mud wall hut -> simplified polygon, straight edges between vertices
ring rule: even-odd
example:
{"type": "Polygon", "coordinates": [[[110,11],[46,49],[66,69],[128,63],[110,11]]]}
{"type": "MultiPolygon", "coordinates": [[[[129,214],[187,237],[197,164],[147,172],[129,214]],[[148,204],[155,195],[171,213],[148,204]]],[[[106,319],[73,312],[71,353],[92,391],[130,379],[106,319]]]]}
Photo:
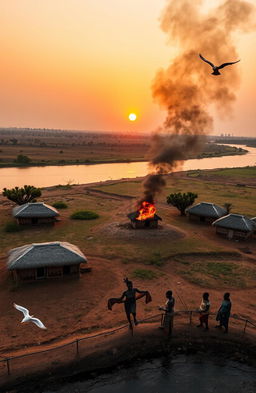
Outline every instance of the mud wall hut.
{"type": "Polygon", "coordinates": [[[252,236],[256,229],[256,225],[253,220],[245,216],[238,214],[230,214],[217,220],[212,224],[216,229],[216,233],[224,236],[230,239],[246,239],[252,236]]]}
{"type": "Polygon", "coordinates": [[[59,212],[53,207],[42,202],[36,202],[34,203],[28,203],[20,206],[14,207],[12,212],[14,217],[20,225],[24,225],[51,224],[55,222],[58,215],[59,217],[59,212]]]}
{"type": "Polygon", "coordinates": [[[186,212],[188,215],[190,220],[192,220],[202,222],[211,223],[217,219],[221,217],[226,215],[227,213],[226,209],[213,203],[203,202],[201,202],[187,209],[186,212]]]}
{"type": "Polygon", "coordinates": [[[29,244],[9,250],[9,255],[7,263],[7,268],[12,274],[15,281],[31,281],[43,279],[47,279],[61,277],[79,277],[80,273],[80,263],[87,263],[87,259],[80,249],[74,245],[67,242],[48,242],[44,243],[29,244]]]}

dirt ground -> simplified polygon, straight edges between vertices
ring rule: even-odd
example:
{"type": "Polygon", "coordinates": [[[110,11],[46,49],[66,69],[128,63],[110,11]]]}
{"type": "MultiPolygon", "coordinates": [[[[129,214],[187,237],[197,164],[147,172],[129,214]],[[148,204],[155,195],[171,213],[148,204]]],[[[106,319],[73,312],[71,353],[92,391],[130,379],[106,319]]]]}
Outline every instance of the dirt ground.
{"type": "MultiPolygon", "coordinates": [[[[0,308],[1,312],[0,325],[0,358],[17,351],[26,351],[32,346],[43,344],[55,343],[62,339],[80,336],[91,332],[113,327],[125,322],[125,316],[122,304],[116,304],[111,312],[107,308],[107,300],[111,297],[119,297],[126,288],[123,282],[125,276],[130,276],[132,271],[139,266],[135,263],[125,264],[119,257],[108,258],[104,255],[99,255],[91,253],[87,257],[92,268],[91,272],[81,274],[80,279],[70,279],[36,282],[14,287],[11,281],[5,266],[6,258],[2,255],[0,262],[0,308]],[[46,326],[48,330],[41,330],[33,324],[19,324],[23,316],[13,306],[13,302],[26,306],[32,314],[41,319],[46,326]]],[[[154,280],[133,279],[135,287],[150,291],[153,301],[146,305],[143,299],[138,301],[137,310],[139,320],[154,314],[158,312],[158,305],[165,303],[165,290],[172,289],[176,301],[175,310],[197,309],[201,301],[202,293],[210,288],[195,284],[184,278],[176,269],[177,261],[169,257],[168,263],[161,267],[153,265],[149,268],[157,274],[154,280]]],[[[231,295],[233,306],[232,312],[239,316],[256,322],[255,290],[256,286],[255,281],[245,289],[231,289],[231,295]]],[[[255,242],[228,243],[228,249],[241,253],[239,263],[244,263],[253,267],[256,262],[255,255],[256,247],[255,242]],[[245,251],[250,248],[250,255],[245,251]]],[[[108,232],[113,239],[120,237],[130,242],[135,233],[125,227],[117,228],[124,222],[103,222],[96,230],[98,234],[108,232]]],[[[164,224],[163,228],[158,230],[159,234],[163,233],[169,241],[190,237],[190,232],[173,226],[164,224]]],[[[228,288],[224,286],[213,285],[210,289],[211,311],[216,312],[221,302],[223,294],[228,288]]],[[[227,240],[217,238],[215,232],[206,227],[203,230],[196,225],[194,229],[201,242],[211,239],[221,245],[227,246],[227,240]]],[[[74,190],[57,190],[55,196],[64,196],[68,194],[75,198],[85,187],[81,186],[74,190]]],[[[152,231],[143,233],[144,242],[152,242],[152,231]]],[[[10,208],[10,203],[2,199],[1,212],[10,208]]],[[[228,256],[228,262],[237,264],[237,259],[228,256]]],[[[45,191],[44,196],[52,195],[52,191],[45,191]]],[[[116,196],[116,200],[122,199],[116,196]]]]}

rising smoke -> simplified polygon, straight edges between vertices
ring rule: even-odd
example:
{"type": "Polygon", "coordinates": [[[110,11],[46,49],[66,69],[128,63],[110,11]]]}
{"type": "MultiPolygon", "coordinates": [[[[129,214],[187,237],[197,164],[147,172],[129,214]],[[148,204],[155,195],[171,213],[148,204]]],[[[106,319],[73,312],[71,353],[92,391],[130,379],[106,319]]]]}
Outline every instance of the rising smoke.
{"type": "Polygon", "coordinates": [[[238,31],[250,31],[253,27],[253,18],[254,8],[251,3],[241,0],[226,0],[207,13],[202,11],[204,0],[169,0],[161,19],[161,27],[168,36],[170,45],[177,44],[179,55],[171,61],[170,66],[165,70],[160,70],[153,81],[152,88],[153,97],[167,113],[162,129],[153,136],[149,154],[151,170],[155,174],[149,174],[146,178],[144,184],[144,195],[142,199],[152,202],[165,185],[163,174],[170,172],[191,155],[199,152],[202,148],[207,133],[212,130],[213,120],[208,111],[213,104],[221,115],[229,115],[235,96],[235,92],[239,84],[239,65],[234,65],[226,68],[220,76],[211,76],[211,67],[201,61],[198,55],[200,53],[216,65],[229,61],[234,61],[239,59],[235,46],[233,32],[238,31]]]}

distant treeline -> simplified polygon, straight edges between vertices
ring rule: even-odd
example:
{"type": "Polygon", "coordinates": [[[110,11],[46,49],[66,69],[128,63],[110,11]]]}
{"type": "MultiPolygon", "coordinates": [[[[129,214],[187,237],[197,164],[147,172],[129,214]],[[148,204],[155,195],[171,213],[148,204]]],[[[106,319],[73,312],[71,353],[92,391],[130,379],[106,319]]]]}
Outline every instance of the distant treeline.
{"type": "Polygon", "coordinates": [[[237,137],[237,138],[232,137],[230,138],[223,138],[215,139],[216,144],[217,143],[226,144],[234,144],[245,145],[249,147],[256,147],[256,138],[252,138],[240,137],[242,138],[237,137]]]}

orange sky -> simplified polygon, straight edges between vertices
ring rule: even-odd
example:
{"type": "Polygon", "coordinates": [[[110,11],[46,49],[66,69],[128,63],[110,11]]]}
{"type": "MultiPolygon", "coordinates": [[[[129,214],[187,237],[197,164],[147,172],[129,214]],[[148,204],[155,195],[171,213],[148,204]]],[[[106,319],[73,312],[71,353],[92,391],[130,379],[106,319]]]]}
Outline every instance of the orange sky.
{"type": "MultiPolygon", "coordinates": [[[[151,83],[158,69],[167,67],[176,52],[175,43],[167,44],[167,38],[159,27],[159,18],[166,2],[165,0],[9,0],[0,2],[0,40],[1,48],[0,79],[1,90],[0,101],[0,127],[29,127],[95,130],[143,132],[150,131],[161,125],[166,113],[153,102],[151,92],[151,83]],[[130,123],[127,115],[134,111],[138,117],[136,122],[130,123]]],[[[237,49],[242,60],[239,66],[242,76],[242,82],[234,108],[232,119],[221,119],[215,115],[215,133],[228,132],[238,135],[256,136],[255,126],[256,120],[255,104],[256,100],[256,33],[237,36],[237,49]]],[[[206,7],[210,1],[205,0],[206,7]]]]}

